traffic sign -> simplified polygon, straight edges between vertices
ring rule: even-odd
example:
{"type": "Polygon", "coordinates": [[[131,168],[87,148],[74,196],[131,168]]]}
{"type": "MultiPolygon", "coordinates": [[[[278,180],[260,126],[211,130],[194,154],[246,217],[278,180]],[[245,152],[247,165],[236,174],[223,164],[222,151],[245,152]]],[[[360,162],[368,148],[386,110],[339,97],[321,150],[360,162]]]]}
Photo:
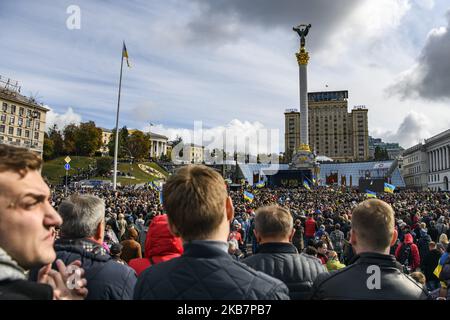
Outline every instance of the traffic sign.
{"type": "Polygon", "coordinates": [[[68,156],[64,159],[66,163],[69,163],[71,160],[72,159],[68,156]]]}
{"type": "Polygon", "coordinates": [[[70,164],[68,163],[67,162],[64,166],[64,167],[66,171],[70,170],[70,164]]]}

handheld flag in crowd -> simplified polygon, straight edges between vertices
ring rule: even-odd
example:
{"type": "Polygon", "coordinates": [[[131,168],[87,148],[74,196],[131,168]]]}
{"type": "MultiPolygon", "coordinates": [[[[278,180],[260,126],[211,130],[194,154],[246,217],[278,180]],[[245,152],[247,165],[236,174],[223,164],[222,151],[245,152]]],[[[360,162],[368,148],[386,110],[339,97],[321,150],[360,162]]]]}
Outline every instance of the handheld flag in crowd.
{"type": "Polygon", "coordinates": [[[159,201],[162,206],[163,203],[163,195],[162,191],[159,191],[159,201]]]}
{"type": "Polygon", "coordinates": [[[253,202],[254,198],[254,195],[252,193],[245,191],[244,192],[244,200],[246,200],[250,202],[250,203],[253,202]]]}
{"type": "Polygon", "coordinates": [[[371,190],[366,190],[366,196],[369,198],[377,198],[376,192],[370,191],[371,190]]]}
{"type": "Polygon", "coordinates": [[[127,65],[130,69],[131,66],[130,66],[128,54],[127,49],[124,41],[123,43],[122,58],[125,58],[127,63],[127,65]]]}
{"type": "Polygon", "coordinates": [[[394,191],[396,187],[397,186],[391,185],[393,184],[384,183],[384,192],[393,193],[394,193],[394,191]]]}
{"type": "Polygon", "coordinates": [[[307,181],[305,180],[303,181],[303,185],[307,190],[311,191],[311,189],[307,181]]]}
{"type": "Polygon", "coordinates": [[[263,181],[259,181],[256,185],[257,188],[263,188],[265,186],[265,182],[263,181]]]}

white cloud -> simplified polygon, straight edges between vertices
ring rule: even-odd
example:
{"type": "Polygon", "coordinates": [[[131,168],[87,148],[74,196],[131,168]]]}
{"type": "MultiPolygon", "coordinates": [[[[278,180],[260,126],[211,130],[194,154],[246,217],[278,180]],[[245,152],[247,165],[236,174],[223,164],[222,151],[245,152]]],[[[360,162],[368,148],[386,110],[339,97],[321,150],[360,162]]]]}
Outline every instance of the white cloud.
{"type": "Polygon", "coordinates": [[[174,140],[178,136],[182,138],[185,143],[193,143],[204,146],[211,150],[216,149],[223,149],[231,154],[235,151],[252,154],[253,155],[259,154],[278,153],[283,150],[280,139],[281,135],[278,129],[271,129],[266,127],[260,122],[241,121],[237,119],[234,119],[225,125],[208,128],[202,128],[201,122],[194,122],[194,129],[176,128],[168,128],[163,125],[149,126],[144,127],[143,131],[147,132],[149,131],[167,136],[170,140],[174,140]]]}
{"type": "Polygon", "coordinates": [[[403,148],[408,148],[418,143],[423,142],[423,140],[431,137],[434,132],[434,125],[432,122],[425,114],[414,111],[410,111],[406,116],[401,123],[399,127],[395,133],[391,131],[378,128],[374,128],[374,130],[371,130],[371,135],[374,137],[380,137],[386,142],[398,142],[403,148]]]}
{"type": "Polygon", "coordinates": [[[71,107],[68,108],[65,113],[61,114],[58,113],[48,106],[44,106],[50,109],[51,110],[47,112],[46,117],[46,130],[47,130],[52,127],[53,127],[55,123],[60,130],[64,129],[67,125],[72,124],[79,124],[81,121],[81,115],[75,113],[71,107]]]}

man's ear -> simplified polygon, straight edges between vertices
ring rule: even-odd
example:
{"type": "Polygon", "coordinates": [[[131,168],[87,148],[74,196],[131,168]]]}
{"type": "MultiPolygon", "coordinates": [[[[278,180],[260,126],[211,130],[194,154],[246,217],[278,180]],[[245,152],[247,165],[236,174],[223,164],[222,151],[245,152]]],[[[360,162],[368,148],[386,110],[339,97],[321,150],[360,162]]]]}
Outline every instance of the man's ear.
{"type": "Polygon", "coordinates": [[[259,234],[256,229],[253,229],[253,232],[255,236],[256,241],[258,244],[261,243],[261,239],[262,240],[260,235],[259,234]]]}
{"type": "Polygon", "coordinates": [[[95,235],[95,239],[101,242],[103,242],[105,233],[105,224],[106,224],[104,219],[98,224],[95,235]]]}
{"type": "Polygon", "coordinates": [[[398,232],[394,229],[394,230],[391,241],[390,246],[392,247],[395,243],[397,240],[398,236],[398,232]]]}
{"type": "Polygon", "coordinates": [[[295,233],[295,229],[293,227],[291,233],[289,237],[289,241],[292,242],[293,237],[295,233]]]}
{"type": "Polygon", "coordinates": [[[357,237],[355,232],[354,229],[351,229],[350,232],[350,244],[354,247],[357,243],[357,237]]]}
{"type": "Polygon", "coordinates": [[[168,225],[170,233],[176,237],[180,237],[180,235],[177,229],[174,225],[169,222],[168,221],[168,225]]]}
{"type": "Polygon", "coordinates": [[[234,217],[234,208],[231,197],[229,195],[226,200],[226,209],[227,221],[231,222],[234,217]]]}

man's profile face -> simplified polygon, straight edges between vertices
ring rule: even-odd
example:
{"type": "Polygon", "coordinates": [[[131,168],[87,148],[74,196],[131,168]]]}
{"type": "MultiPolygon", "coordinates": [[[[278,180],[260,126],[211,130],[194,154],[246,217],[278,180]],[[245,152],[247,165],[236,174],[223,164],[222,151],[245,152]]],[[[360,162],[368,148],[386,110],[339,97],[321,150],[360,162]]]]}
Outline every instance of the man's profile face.
{"type": "Polygon", "coordinates": [[[22,177],[17,173],[12,171],[0,172],[0,247],[4,249],[22,268],[28,269],[33,267],[51,263],[55,260],[56,256],[53,246],[54,242],[54,227],[58,226],[62,224],[62,219],[49,203],[50,195],[50,190],[43,180],[39,172],[34,170],[30,170],[22,177]]]}

